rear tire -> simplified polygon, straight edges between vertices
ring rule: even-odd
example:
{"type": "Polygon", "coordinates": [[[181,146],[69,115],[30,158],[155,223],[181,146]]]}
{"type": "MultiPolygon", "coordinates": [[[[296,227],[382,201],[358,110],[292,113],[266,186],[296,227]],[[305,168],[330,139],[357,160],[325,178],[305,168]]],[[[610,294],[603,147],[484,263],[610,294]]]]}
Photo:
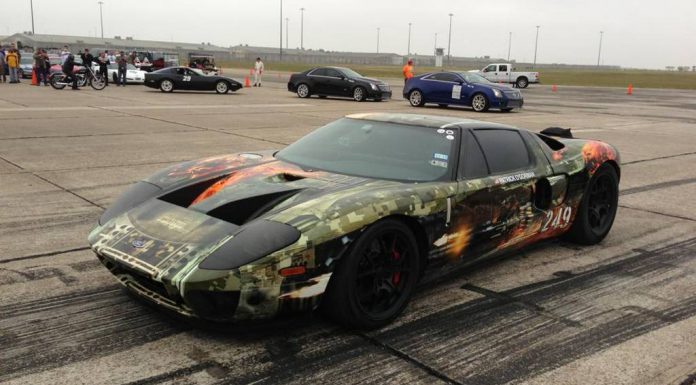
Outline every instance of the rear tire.
{"type": "Polygon", "coordinates": [[[516,84],[517,88],[527,88],[529,83],[527,78],[525,77],[519,77],[516,81],[515,86],[516,84]]]}
{"type": "Polygon", "coordinates": [[[410,91],[408,95],[409,102],[412,106],[417,107],[421,107],[425,104],[425,100],[421,91],[417,89],[410,91]]]}
{"type": "Polygon", "coordinates": [[[297,86],[296,94],[297,92],[298,97],[303,98],[307,98],[311,96],[311,94],[310,89],[308,85],[304,83],[302,83],[297,86]]]}
{"type": "Polygon", "coordinates": [[[51,76],[50,82],[51,86],[55,89],[60,90],[64,89],[67,85],[63,83],[62,84],[58,84],[66,77],[63,75],[53,75],[55,76],[51,76]]]}
{"type": "Polygon", "coordinates": [[[337,322],[350,328],[369,329],[380,327],[390,323],[405,309],[416,286],[420,271],[420,258],[416,241],[412,232],[404,223],[393,219],[385,219],[370,226],[354,243],[347,254],[341,258],[332,276],[321,304],[321,309],[337,322]]]}
{"type": "Polygon", "coordinates": [[[605,163],[597,170],[588,183],[584,193],[573,223],[569,231],[564,235],[564,239],[584,245],[592,245],[601,242],[606,236],[612,227],[618,207],[618,177],[615,169],[609,164],[605,163]]]}

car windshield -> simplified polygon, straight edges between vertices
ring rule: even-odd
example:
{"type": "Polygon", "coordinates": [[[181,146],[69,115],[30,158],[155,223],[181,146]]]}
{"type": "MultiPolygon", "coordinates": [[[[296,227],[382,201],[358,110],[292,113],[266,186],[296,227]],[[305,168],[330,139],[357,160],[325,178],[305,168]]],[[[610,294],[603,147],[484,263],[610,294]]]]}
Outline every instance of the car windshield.
{"type": "Polygon", "coordinates": [[[342,174],[372,178],[416,182],[436,181],[448,178],[450,167],[449,163],[455,142],[455,131],[350,118],[343,118],[318,129],[290,145],[276,154],[276,158],[298,165],[306,169],[321,170],[342,174]]]}
{"type": "Polygon", "coordinates": [[[470,72],[460,72],[459,75],[468,83],[489,83],[490,81],[478,74],[470,72]]]}
{"type": "Polygon", "coordinates": [[[31,57],[23,56],[20,61],[20,64],[33,64],[33,57],[31,57]]]}
{"type": "Polygon", "coordinates": [[[344,73],[347,77],[354,78],[360,78],[364,77],[360,74],[348,68],[339,68],[340,71],[344,73]]]}

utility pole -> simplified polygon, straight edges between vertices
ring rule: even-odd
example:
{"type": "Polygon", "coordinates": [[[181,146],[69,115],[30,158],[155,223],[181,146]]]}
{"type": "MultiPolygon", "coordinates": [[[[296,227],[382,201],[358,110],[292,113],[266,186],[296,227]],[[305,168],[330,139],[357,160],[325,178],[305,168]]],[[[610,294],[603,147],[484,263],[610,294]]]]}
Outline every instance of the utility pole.
{"type": "Polygon", "coordinates": [[[101,36],[102,40],[104,38],[103,21],[103,14],[102,10],[103,6],[103,1],[98,1],[98,2],[100,9],[100,18],[101,32],[101,36]]]}
{"type": "Polygon", "coordinates": [[[377,48],[376,52],[379,53],[379,48],[380,32],[380,27],[377,27],[377,48]]]}
{"type": "Polygon", "coordinates": [[[433,35],[435,36],[434,41],[434,56],[437,49],[437,37],[438,33],[437,32],[433,35]]]}
{"type": "Polygon", "coordinates": [[[30,0],[31,15],[32,29],[32,35],[35,34],[34,21],[33,4],[33,0],[30,0]]]}
{"type": "Polygon", "coordinates": [[[509,43],[507,59],[508,63],[510,60],[511,45],[512,33],[513,32],[509,32],[509,43]]]}
{"type": "Polygon", "coordinates": [[[452,23],[452,19],[453,13],[449,13],[449,19],[450,17],[449,24],[449,31],[448,46],[448,50],[447,54],[448,58],[448,65],[450,65],[451,57],[451,50],[450,52],[451,46],[451,39],[452,23]]]}
{"type": "Polygon", "coordinates": [[[602,48],[603,32],[604,31],[600,31],[599,49],[598,55],[597,66],[598,67],[600,66],[601,52],[602,48]]]}
{"type": "Polygon", "coordinates": [[[300,47],[303,51],[304,50],[303,41],[303,17],[305,8],[303,7],[304,8],[300,8],[301,14],[301,43],[300,47]]]}
{"type": "Polygon", "coordinates": [[[410,21],[408,24],[409,28],[408,29],[408,41],[407,56],[410,56],[410,52],[411,34],[411,28],[412,24],[410,21]]]}
{"type": "Polygon", "coordinates": [[[286,50],[289,50],[289,18],[286,17],[285,19],[286,23],[286,50]]]}
{"type": "Polygon", "coordinates": [[[280,48],[280,56],[279,61],[282,61],[283,53],[283,18],[282,11],[283,9],[282,0],[280,0],[280,38],[279,42],[280,42],[279,46],[280,48]]]}
{"type": "Polygon", "coordinates": [[[535,48],[534,57],[533,68],[535,68],[536,67],[537,55],[538,42],[539,30],[540,26],[538,24],[536,27],[536,31],[535,48]]]}

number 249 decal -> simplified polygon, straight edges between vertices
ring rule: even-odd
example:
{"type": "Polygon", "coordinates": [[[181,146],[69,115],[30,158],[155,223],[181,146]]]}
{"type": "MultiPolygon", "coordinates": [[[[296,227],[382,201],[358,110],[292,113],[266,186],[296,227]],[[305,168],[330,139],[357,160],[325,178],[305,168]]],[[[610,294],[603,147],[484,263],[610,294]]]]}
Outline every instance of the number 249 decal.
{"type": "Polygon", "coordinates": [[[552,229],[563,228],[567,227],[570,223],[572,212],[571,207],[567,206],[547,211],[541,231],[544,232],[552,229]]]}

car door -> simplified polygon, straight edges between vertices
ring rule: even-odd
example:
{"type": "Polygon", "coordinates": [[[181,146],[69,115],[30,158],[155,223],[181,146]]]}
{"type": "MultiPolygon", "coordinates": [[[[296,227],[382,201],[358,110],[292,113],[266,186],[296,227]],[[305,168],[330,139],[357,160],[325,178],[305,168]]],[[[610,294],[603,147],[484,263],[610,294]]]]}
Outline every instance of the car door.
{"type": "Polygon", "coordinates": [[[330,94],[329,89],[327,73],[327,68],[317,68],[308,74],[308,79],[310,79],[310,83],[311,92],[324,95],[330,94]]]}
{"type": "Polygon", "coordinates": [[[490,173],[489,197],[492,201],[492,217],[488,236],[492,242],[490,251],[499,251],[530,240],[539,233],[541,220],[547,213],[546,206],[551,202],[545,202],[551,195],[541,182],[548,181],[547,174],[550,168],[546,159],[537,158],[530,148],[530,144],[521,131],[514,129],[476,129],[472,131],[484,154],[490,173]]]}
{"type": "Polygon", "coordinates": [[[331,95],[340,96],[351,96],[350,90],[352,85],[347,77],[343,73],[338,70],[331,68],[327,68],[327,85],[328,91],[331,95]]]}
{"type": "Polygon", "coordinates": [[[175,69],[173,74],[171,75],[173,78],[175,88],[183,90],[189,89],[190,78],[187,74],[188,68],[180,67],[175,69]]]}
{"type": "Polygon", "coordinates": [[[443,104],[457,104],[459,103],[461,87],[461,81],[455,74],[447,72],[442,72],[430,75],[423,79],[427,85],[425,93],[426,101],[443,104]]]}
{"type": "Polygon", "coordinates": [[[497,69],[497,65],[493,64],[491,64],[483,69],[481,73],[482,76],[490,81],[495,81],[497,69]]]}
{"type": "Polygon", "coordinates": [[[490,197],[490,190],[492,183],[486,161],[482,151],[473,134],[468,130],[462,130],[457,173],[457,191],[452,204],[452,214],[450,236],[451,248],[447,251],[450,258],[463,263],[473,262],[483,256],[495,246],[491,244],[491,239],[495,234],[492,230],[492,201],[490,197]]]}
{"type": "Polygon", "coordinates": [[[187,68],[184,80],[187,84],[189,90],[209,90],[213,89],[213,78],[211,77],[205,76],[197,72],[187,68]]]}
{"type": "Polygon", "coordinates": [[[497,69],[496,80],[498,82],[502,82],[506,83],[509,82],[510,74],[510,69],[508,64],[500,64],[497,69]]]}

